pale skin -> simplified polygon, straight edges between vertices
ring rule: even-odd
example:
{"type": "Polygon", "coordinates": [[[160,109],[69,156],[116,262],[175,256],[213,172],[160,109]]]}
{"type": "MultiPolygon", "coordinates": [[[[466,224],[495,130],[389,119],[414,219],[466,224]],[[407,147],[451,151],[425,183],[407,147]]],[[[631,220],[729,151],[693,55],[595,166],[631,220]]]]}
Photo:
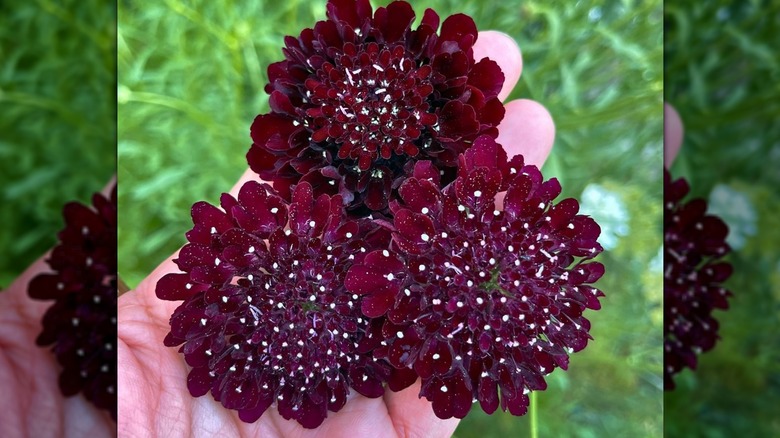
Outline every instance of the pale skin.
{"type": "MultiPolygon", "coordinates": [[[[162,301],[155,296],[155,284],[165,274],[179,271],[173,261],[175,254],[162,263],[134,289],[121,296],[118,303],[119,418],[118,431],[121,437],[210,437],[214,436],[313,437],[356,436],[397,437],[449,437],[460,423],[458,419],[441,420],[435,416],[428,401],[418,398],[419,383],[399,393],[387,392],[382,398],[372,399],[354,393],[338,413],[331,412],[319,428],[312,430],[303,429],[297,422],[283,419],[272,406],[256,423],[248,424],[240,421],[236,412],[225,409],[209,395],[193,399],[187,390],[186,381],[189,368],[175,348],[164,347],[162,341],[169,330],[168,319],[179,303],[162,301]]],[[[38,321],[46,306],[27,298],[25,288],[30,276],[46,267],[39,262],[12,285],[6,293],[0,294],[0,323],[15,318],[21,320],[13,330],[24,331],[28,336],[19,336],[4,323],[0,324],[0,382],[6,390],[41,400],[38,408],[8,407],[17,410],[13,417],[23,419],[19,429],[27,431],[52,417],[61,421],[51,426],[51,433],[33,436],[110,436],[112,423],[79,396],[63,400],[56,387],[57,363],[36,361],[36,366],[47,367],[32,377],[22,379],[18,374],[26,372],[31,367],[18,365],[6,372],[8,362],[31,363],[17,358],[27,354],[45,354],[32,342],[40,329],[38,321]],[[45,382],[41,377],[52,375],[45,382]],[[70,423],[67,417],[78,418],[70,423]],[[12,342],[13,349],[5,350],[12,342]]],[[[499,128],[499,140],[509,155],[524,154],[527,163],[542,166],[552,147],[555,134],[553,121],[546,109],[538,103],[522,99],[506,103],[506,115],[499,128]]],[[[481,32],[474,50],[476,59],[490,57],[500,65],[507,78],[499,97],[506,99],[518,81],[522,71],[522,57],[517,45],[509,36],[493,31],[481,32]]],[[[244,182],[258,178],[248,169],[230,192],[235,195],[244,182]]],[[[0,419],[7,414],[3,403],[21,396],[0,398],[0,419]]]]}
{"type": "Polygon", "coordinates": [[[678,113],[674,107],[665,102],[664,107],[664,163],[667,168],[670,168],[677,156],[681,147],[684,133],[682,121],[678,113]]]}

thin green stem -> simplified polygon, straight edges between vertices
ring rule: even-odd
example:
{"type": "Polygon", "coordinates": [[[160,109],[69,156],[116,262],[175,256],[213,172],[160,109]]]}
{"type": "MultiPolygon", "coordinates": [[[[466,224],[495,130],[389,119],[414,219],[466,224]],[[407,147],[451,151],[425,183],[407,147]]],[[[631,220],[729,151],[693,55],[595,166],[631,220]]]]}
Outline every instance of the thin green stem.
{"type": "Polygon", "coordinates": [[[536,391],[531,391],[529,395],[530,401],[529,411],[530,419],[530,438],[538,438],[537,409],[536,391]]]}

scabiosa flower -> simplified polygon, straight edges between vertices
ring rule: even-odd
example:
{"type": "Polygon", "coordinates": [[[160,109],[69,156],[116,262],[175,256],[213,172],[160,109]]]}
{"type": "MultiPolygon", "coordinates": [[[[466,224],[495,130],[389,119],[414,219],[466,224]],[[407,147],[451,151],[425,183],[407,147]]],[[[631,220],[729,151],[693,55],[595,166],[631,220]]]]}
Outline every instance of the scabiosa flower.
{"type": "Polygon", "coordinates": [[[301,181],[309,182],[316,193],[340,194],[352,215],[365,216],[374,211],[386,212],[389,200],[418,160],[430,160],[442,175],[443,183],[453,180],[458,157],[478,135],[497,136],[497,126],[504,116],[504,108],[497,96],[503,84],[504,76],[497,64],[490,59],[474,60],[472,47],[477,39],[477,29],[472,19],[460,13],[445,19],[438,34],[439,16],[428,8],[416,30],[411,28],[415,15],[410,4],[398,0],[373,12],[369,0],[329,0],[327,7],[327,19],[302,32],[298,38],[286,37],[284,50],[285,60],[270,65],[268,69],[271,113],[258,116],[251,127],[252,146],[247,156],[250,167],[288,198],[291,186],[301,181]]]}
{"type": "Polygon", "coordinates": [[[726,224],[718,217],[706,214],[707,206],[704,199],[683,200],[689,191],[689,184],[682,178],[672,181],[669,171],[664,169],[664,335],[665,389],[674,389],[673,376],[685,367],[696,369],[698,354],[713,348],[718,337],[718,323],[712,316],[713,309],[728,309],[727,297],[732,294],[721,285],[732,274],[732,265],[721,260],[731,249],[725,241],[728,231],[726,224]]]}
{"type": "Polygon", "coordinates": [[[116,421],[117,411],[117,359],[116,350],[117,328],[117,274],[116,241],[117,209],[116,186],[114,186],[109,199],[98,193],[93,195],[91,207],[75,202],[65,204],[63,211],[66,226],[58,235],[60,243],[53,249],[47,262],[54,272],[41,274],[33,278],[28,287],[29,297],[41,300],[54,300],[54,304],[45,313],[42,322],[43,330],[35,341],[40,346],[53,345],[52,350],[63,369],[58,379],[62,395],[71,396],[80,392],[98,408],[108,410],[116,421]]]}
{"type": "Polygon", "coordinates": [[[363,296],[362,311],[367,317],[387,316],[382,330],[385,340],[374,356],[387,359],[395,368],[412,368],[422,379],[421,395],[429,399],[438,418],[465,417],[477,399],[485,411],[492,414],[499,406],[517,416],[527,412],[528,391],[546,389],[544,377],[556,367],[568,368],[568,354],[583,349],[589,340],[590,322],[582,316],[585,309],[599,309],[602,292],[589,284],[599,280],[605,269],[601,263],[589,261],[603,250],[597,241],[601,228],[589,217],[577,214],[580,205],[572,198],[553,203],[562,189],[556,179],[544,181],[538,167],[523,164],[522,156],[516,156],[508,163],[505,151],[491,138],[483,135],[459,159],[458,178],[442,190],[435,167],[424,161],[416,163],[413,175],[398,190],[403,203],[394,205],[393,241],[398,251],[373,251],[351,269],[345,281],[348,290],[363,296]],[[506,189],[503,210],[497,210],[493,197],[506,189]]]}
{"type": "Polygon", "coordinates": [[[187,233],[188,244],[183,247],[175,261],[183,273],[168,274],[157,283],[156,294],[162,300],[184,300],[170,318],[171,331],[163,342],[168,346],[178,346],[191,368],[187,383],[190,393],[196,397],[211,393],[225,408],[237,410],[242,421],[254,423],[274,402],[283,418],[294,419],[307,428],[317,427],[325,418],[328,410],[335,412],[344,406],[350,387],[368,397],[379,397],[384,393],[383,384],[392,368],[373,359],[369,353],[379,339],[369,337],[381,327],[360,314],[358,296],[344,290],[344,278],[348,268],[374,247],[375,243],[390,240],[382,231],[361,228],[360,223],[345,218],[341,196],[321,195],[315,198],[311,186],[304,182],[297,185],[289,205],[267,185],[249,181],[241,188],[237,199],[225,193],[221,199],[221,209],[204,202],[197,203],[192,207],[193,229],[187,233]]]}

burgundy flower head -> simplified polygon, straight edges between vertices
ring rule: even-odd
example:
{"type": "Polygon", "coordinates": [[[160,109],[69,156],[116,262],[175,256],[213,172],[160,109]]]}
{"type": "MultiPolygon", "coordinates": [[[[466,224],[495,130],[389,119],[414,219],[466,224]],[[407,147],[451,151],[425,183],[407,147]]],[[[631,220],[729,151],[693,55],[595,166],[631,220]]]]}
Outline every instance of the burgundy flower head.
{"type": "Polygon", "coordinates": [[[115,185],[109,199],[98,193],[93,195],[91,207],[75,202],[66,204],[63,211],[66,226],[58,235],[60,242],[52,251],[47,261],[54,273],[40,274],[32,279],[28,288],[29,297],[40,300],[54,300],[54,304],[45,313],[42,322],[43,330],[35,341],[40,346],[53,345],[52,349],[62,367],[58,382],[63,395],[72,396],[80,392],[98,408],[108,410],[116,421],[117,411],[117,359],[116,350],[117,328],[117,267],[116,248],[117,202],[115,185]]]}
{"type": "Polygon", "coordinates": [[[713,348],[718,338],[718,322],[711,316],[714,309],[728,309],[727,297],[732,294],[721,285],[732,274],[732,265],[721,260],[731,250],[725,240],[728,233],[728,227],[719,217],[706,214],[707,206],[703,199],[683,200],[689,191],[689,184],[682,178],[672,181],[669,172],[665,168],[664,173],[664,335],[665,389],[674,389],[673,376],[685,367],[696,369],[698,354],[713,348]]]}
{"type": "Polygon", "coordinates": [[[440,190],[439,172],[430,162],[417,162],[412,176],[398,188],[402,203],[394,204],[393,241],[398,251],[377,251],[369,253],[361,263],[354,265],[346,277],[346,289],[363,296],[362,311],[367,317],[387,316],[382,331],[385,341],[374,353],[376,357],[387,359],[396,369],[412,368],[422,379],[421,395],[430,400],[438,418],[465,417],[474,402],[479,401],[483,410],[491,414],[499,406],[517,416],[527,412],[528,391],[546,389],[544,377],[556,367],[567,368],[568,354],[583,349],[589,340],[590,322],[582,316],[585,309],[599,309],[602,292],[589,284],[603,276],[603,264],[589,261],[603,250],[597,241],[601,228],[589,217],[577,214],[580,205],[572,198],[553,203],[562,190],[556,178],[544,182],[538,167],[524,164],[520,155],[507,162],[506,152],[491,138],[483,135],[459,159],[457,180],[440,190]],[[502,211],[493,202],[497,193],[506,190],[502,211]]]}
{"type": "Polygon", "coordinates": [[[351,215],[366,216],[375,211],[387,212],[388,203],[418,160],[430,160],[445,184],[453,179],[458,156],[480,135],[497,136],[497,126],[504,116],[504,108],[497,96],[504,82],[504,76],[497,64],[490,59],[474,60],[472,48],[478,36],[474,20],[463,14],[452,15],[443,21],[439,35],[439,16],[428,8],[416,30],[411,27],[416,15],[408,2],[396,1],[373,12],[369,0],[329,0],[327,7],[327,20],[317,22],[313,29],[304,29],[298,38],[289,36],[285,39],[284,60],[270,65],[268,69],[271,113],[258,116],[251,127],[252,146],[247,155],[250,167],[288,199],[293,185],[301,181],[310,183],[315,193],[340,194],[351,215]]]}
{"type": "Polygon", "coordinates": [[[381,327],[361,315],[357,296],[344,290],[344,279],[348,268],[375,247],[375,241],[387,241],[390,236],[382,236],[383,230],[363,230],[358,222],[345,219],[341,196],[315,195],[309,183],[297,184],[290,203],[282,199],[269,186],[249,181],[241,188],[237,199],[225,193],[221,199],[221,209],[204,202],[197,203],[192,207],[193,229],[187,233],[188,244],[183,247],[176,262],[183,273],[168,274],[157,283],[156,294],[162,300],[185,300],[174,312],[170,321],[171,330],[164,342],[166,346],[178,346],[192,369],[187,382],[190,393],[196,397],[211,393],[225,408],[237,410],[241,420],[254,423],[274,402],[283,418],[296,420],[307,429],[317,427],[325,418],[328,410],[336,412],[344,406],[350,387],[368,397],[379,397],[384,393],[383,383],[393,368],[373,359],[370,353],[377,341],[368,337],[381,327]]]}

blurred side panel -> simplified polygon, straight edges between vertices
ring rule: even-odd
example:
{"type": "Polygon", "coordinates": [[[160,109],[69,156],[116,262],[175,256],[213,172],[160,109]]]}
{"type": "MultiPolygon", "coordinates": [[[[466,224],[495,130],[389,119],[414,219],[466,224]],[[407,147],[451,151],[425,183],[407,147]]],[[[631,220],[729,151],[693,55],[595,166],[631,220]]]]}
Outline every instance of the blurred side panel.
{"type": "Polygon", "coordinates": [[[6,285],[29,264],[54,245],[57,232],[62,226],[61,205],[70,200],[88,202],[92,193],[104,187],[116,170],[116,3],[98,0],[51,0],[17,1],[0,1],[0,225],[0,285],[6,285]]]}
{"type": "Polygon", "coordinates": [[[676,388],[665,395],[665,430],[668,437],[709,436],[780,436],[780,326],[780,183],[780,40],[777,35],[780,24],[780,2],[759,0],[739,2],[692,2],[685,0],[667,0],[665,4],[665,98],[679,113],[684,131],[681,149],[670,170],[674,178],[686,178],[691,188],[690,197],[706,199],[709,213],[722,217],[730,230],[726,240],[732,250],[725,260],[733,265],[733,273],[723,286],[733,293],[727,310],[717,310],[712,314],[718,322],[720,338],[712,350],[699,355],[696,371],[686,369],[675,377],[676,388]]]}

